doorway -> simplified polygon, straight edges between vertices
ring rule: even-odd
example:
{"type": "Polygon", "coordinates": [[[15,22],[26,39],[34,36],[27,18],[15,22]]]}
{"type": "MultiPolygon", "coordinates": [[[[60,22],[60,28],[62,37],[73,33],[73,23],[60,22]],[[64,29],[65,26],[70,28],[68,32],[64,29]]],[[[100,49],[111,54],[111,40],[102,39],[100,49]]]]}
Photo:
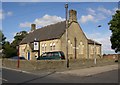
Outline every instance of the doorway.
{"type": "Polygon", "coordinates": [[[28,60],[30,60],[30,51],[28,51],[28,60]]]}

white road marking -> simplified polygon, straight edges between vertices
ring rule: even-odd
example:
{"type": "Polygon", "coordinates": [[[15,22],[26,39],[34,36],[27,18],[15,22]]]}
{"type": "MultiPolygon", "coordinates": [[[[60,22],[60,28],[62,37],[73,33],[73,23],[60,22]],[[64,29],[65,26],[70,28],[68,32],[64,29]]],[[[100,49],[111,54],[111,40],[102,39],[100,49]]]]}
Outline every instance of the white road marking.
{"type": "Polygon", "coordinates": [[[8,80],[1,78],[0,79],[0,80],[7,81],[8,81],[8,80]]]}

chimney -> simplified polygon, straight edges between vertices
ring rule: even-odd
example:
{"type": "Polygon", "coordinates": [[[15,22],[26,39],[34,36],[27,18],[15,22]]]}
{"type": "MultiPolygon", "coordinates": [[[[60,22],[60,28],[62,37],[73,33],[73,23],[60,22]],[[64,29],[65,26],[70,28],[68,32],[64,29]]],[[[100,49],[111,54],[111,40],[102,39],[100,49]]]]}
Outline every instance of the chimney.
{"type": "Polygon", "coordinates": [[[73,10],[69,10],[69,21],[70,23],[74,21],[77,22],[77,11],[72,9],[73,10]]]}
{"type": "Polygon", "coordinates": [[[31,24],[31,31],[37,30],[36,29],[36,24],[31,24]]]}

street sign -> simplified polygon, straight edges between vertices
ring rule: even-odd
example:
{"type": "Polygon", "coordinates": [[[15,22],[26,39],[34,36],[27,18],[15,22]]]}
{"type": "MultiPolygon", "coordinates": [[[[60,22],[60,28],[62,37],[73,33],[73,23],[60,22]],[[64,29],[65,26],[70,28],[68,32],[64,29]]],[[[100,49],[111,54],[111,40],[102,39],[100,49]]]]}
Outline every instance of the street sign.
{"type": "Polygon", "coordinates": [[[39,50],[39,42],[35,41],[34,42],[34,50],[39,50]]]}

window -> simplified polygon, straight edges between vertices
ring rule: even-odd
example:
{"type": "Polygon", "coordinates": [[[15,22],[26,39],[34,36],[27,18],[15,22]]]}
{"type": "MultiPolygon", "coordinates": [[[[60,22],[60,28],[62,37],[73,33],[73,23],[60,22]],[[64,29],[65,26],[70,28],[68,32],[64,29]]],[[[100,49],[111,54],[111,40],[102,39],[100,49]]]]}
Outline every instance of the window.
{"type": "Polygon", "coordinates": [[[68,38],[68,42],[70,45],[70,40],[68,38]]]}
{"type": "Polygon", "coordinates": [[[55,50],[55,43],[53,43],[53,50],[55,50]]]}
{"type": "Polygon", "coordinates": [[[42,44],[42,51],[44,51],[44,44],[42,44]]]}
{"type": "Polygon", "coordinates": [[[94,46],[89,46],[91,47],[90,51],[91,49],[91,54],[94,54],[94,46]]]}
{"type": "Polygon", "coordinates": [[[42,49],[42,53],[46,51],[47,46],[46,42],[45,45],[43,42],[42,46],[41,51],[42,49]]]}
{"type": "Polygon", "coordinates": [[[80,42],[80,46],[81,45],[84,43],[80,42]]]}
{"type": "Polygon", "coordinates": [[[84,54],[84,44],[82,45],[81,54],[84,54]]]}
{"type": "Polygon", "coordinates": [[[24,56],[24,52],[25,54],[24,49],[22,49],[21,52],[22,53],[21,56],[24,56]]]}
{"type": "Polygon", "coordinates": [[[52,43],[50,43],[50,49],[52,52],[52,43]]]}
{"type": "Polygon", "coordinates": [[[79,46],[79,55],[81,51],[80,43],[79,46]]]}
{"type": "Polygon", "coordinates": [[[84,52],[84,45],[81,41],[79,45],[80,53],[81,54],[85,53],[84,52]]]}
{"type": "Polygon", "coordinates": [[[97,54],[100,54],[100,50],[98,46],[97,48],[96,46],[97,54]]]}
{"type": "Polygon", "coordinates": [[[47,45],[45,42],[44,47],[44,51],[46,51],[47,45]]]}
{"type": "Polygon", "coordinates": [[[70,39],[68,39],[68,54],[72,54],[72,48],[73,50],[72,41],[71,43],[70,39]]]}

